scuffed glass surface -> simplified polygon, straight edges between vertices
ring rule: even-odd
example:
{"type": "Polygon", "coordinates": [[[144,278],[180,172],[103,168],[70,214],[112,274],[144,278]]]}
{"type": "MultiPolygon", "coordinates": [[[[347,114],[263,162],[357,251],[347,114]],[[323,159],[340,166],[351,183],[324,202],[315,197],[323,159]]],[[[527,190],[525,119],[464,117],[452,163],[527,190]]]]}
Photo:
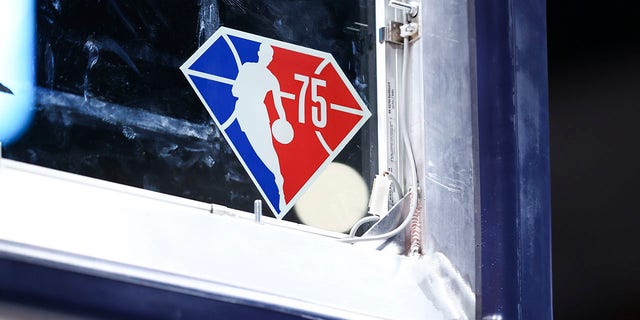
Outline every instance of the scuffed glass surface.
{"type": "MultiPolygon", "coordinates": [[[[96,1],[77,0],[73,1],[37,0],[36,73],[36,113],[28,131],[16,142],[4,148],[4,157],[57,169],[247,211],[253,211],[253,201],[262,197],[178,68],[220,25],[332,53],[371,111],[375,113],[375,73],[373,0],[339,0],[295,1],[271,0],[130,1],[118,0],[96,1]]],[[[375,114],[335,160],[356,169],[369,184],[377,170],[376,119],[375,114]]],[[[284,219],[299,222],[293,210],[284,219]]],[[[266,204],[262,212],[271,214],[266,204]]]]}

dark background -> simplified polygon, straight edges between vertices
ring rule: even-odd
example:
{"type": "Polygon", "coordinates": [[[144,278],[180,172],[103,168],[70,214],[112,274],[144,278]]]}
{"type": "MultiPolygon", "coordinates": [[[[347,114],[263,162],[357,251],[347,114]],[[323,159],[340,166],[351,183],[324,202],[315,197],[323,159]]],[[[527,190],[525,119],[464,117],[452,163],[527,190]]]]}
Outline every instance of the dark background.
{"type": "Polygon", "coordinates": [[[640,319],[640,212],[638,202],[640,198],[640,157],[638,153],[640,133],[640,13],[632,8],[630,1],[551,1],[547,1],[550,113],[553,245],[554,306],[556,319],[640,319]]]}

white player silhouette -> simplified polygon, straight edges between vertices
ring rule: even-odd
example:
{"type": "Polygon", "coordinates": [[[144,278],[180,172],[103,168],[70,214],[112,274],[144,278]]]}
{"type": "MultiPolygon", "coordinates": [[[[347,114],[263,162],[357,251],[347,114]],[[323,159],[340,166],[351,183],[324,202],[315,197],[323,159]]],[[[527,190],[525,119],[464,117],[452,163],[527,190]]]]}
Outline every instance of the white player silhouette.
{"type": "Polygon", "coordinates": [[[280,86],[278,80],[267,67],[273,59],[273,49],[270,45],[262,43],[259,48],[258,55],[258,62],[246,62],[239,67],[239,72],[232,88],[232,95],[238,98],[233,113],[225,123],[229,123],[235,118],[239,123],[241,130],[245,133],[257,155],[274,175],[280,198],[278,206],[279,211],[282,212],[286,206],[283,188],[284,181],[281,171],[278,157],[273,144],[272,135],[279,143],[288,144],[293,138],[293,130],[291,124],[286,119],[286,115],[282,104],[280,86]],[[275,121],[271,129],[267,107],[264,102],[268,92],[272,93],[273,100],[279,119],[275,121]]]}

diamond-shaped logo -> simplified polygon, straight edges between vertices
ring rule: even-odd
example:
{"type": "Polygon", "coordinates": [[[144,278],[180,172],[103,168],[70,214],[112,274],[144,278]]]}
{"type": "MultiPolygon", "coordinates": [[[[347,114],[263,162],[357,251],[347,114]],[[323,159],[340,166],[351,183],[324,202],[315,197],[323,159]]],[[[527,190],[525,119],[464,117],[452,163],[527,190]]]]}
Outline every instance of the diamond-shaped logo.
{"type": "Polygon", "coordinates": [[[227,28],[221,26],[180,68],[276,216],[282,218],[327,165],[331,162],[369,118],[371,113],[337,64],[331,54],[227,28]]]}

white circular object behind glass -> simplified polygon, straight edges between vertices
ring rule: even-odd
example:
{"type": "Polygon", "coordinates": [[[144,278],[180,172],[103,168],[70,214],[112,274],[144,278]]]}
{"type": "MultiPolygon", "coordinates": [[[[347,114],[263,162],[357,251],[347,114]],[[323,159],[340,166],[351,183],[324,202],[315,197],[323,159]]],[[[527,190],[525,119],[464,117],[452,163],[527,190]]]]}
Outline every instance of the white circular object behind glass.
{"type": "Polygon", "coordinates": [[[298,201],[295,207],[298,216],[303,223],[307,225],[337,232],[346,232],[360,219],[366,214],[369,194],[368,186],[360,174],[352,168],[346,165],[338,163],[331,163],[298,201]]]}

